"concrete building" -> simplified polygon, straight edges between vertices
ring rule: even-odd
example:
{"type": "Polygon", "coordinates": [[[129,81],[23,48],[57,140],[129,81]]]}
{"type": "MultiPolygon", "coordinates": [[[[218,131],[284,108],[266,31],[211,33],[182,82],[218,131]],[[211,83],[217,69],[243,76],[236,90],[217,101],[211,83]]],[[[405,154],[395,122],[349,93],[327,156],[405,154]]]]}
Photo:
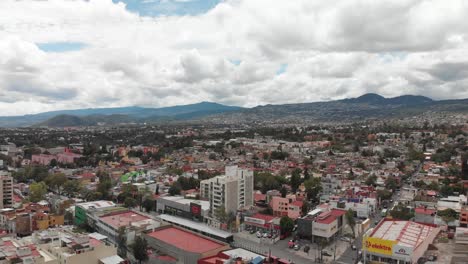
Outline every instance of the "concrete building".
{"type": "Polygon", "coordinates": [[[205,217],[209,214],[210,206],[209,201],[204,201],[191,199],[187,199],[181,196],[164,196],[156,199],[156,208],[158,213],[162,214],[166,214],[173,215],[193,220],[202,222],[205,217]]]}
{"type": "Polygon", "coordinates": [[[345,217],[346,211],[337,209],[331,209],[331,210],[320,213],[315,219],[312,224],[312,235],[314,238],[319,238],[329,240],[336,235],[341,233],[345,224],[345,217]]]}
{"type": "Polygon", "coordinates": [[[270,203],[270,207],[272,208],[274,216],[287,216],[294,220],[300,217],[301,215],[303,202],[301,201],[297,201],[296,199],[296,195],[288,195],[284,198],[279,196],[275,196],[271,198],[270,203]]]}
{"type": "Polygon", "coordinates": [[[200,185],[201,197],[209,201],[210,203],[210,214],[214,216],[216,210],[222,206],[224,206],[226,212],[236,213],[239,208],[243,208],[253,206],[253,171],[251,170],[241,169],[236,166],[226,166],[225,171],[225,175],[215,177],[207,180],[201,181],[200,185]]]}
{"type": "Polygon", "coordinates": [[[0,178],[0,209],[5,208],[10,208],[12,207],[13,195],[13,179],[11,176],[7,175],[1,175],[0,178]]]}
{"type": "Polygon", "coordinates": [[[383,220],[374,228],[369,230],[363,237],[363,255],[366,263],[377,262],[395,264],[410,264],[417,263],[418,259],[423,256],[425,252],[438,234],[440,230],[437,226],[433,225],[416,223],[411,221],[389,220],[383,220]]]}
{"type": "Polygon", "coordinates": [[[124,228],[127,241],[127,244],[131,244],[134,240],[135,236],[140,235],[143,231],[151,230],[160,226],[161,224],[160,222],[140,213],[135,212],[126,210],[127,211],[122,211],[114,212],[99,216],[96,217],[97,221],[93,225],[94,229],[99,233],[107,236],[110,242],[116,245],[118,244],[119,229],[124,228]]]}

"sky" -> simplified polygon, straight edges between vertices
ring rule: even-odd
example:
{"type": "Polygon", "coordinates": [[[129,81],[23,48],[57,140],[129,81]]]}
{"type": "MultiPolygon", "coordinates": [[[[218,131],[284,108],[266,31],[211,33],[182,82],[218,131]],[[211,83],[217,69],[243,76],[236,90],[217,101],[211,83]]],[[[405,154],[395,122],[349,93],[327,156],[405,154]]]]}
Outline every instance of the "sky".
{"type": "Polygon", "coordinates": [[[371,92],[390,97],[406,94],[424,95],[436,99],[451,99],[468,98],[468,0],[400,0],[386,1],[364,0],[290,0],[286,1],[268,0],[0,0],[0,115],[20,115],[62,109],[129,106],[160,107],[209,101],[247,107],[259,105],[323,101],[355,97],[371,92]]]}

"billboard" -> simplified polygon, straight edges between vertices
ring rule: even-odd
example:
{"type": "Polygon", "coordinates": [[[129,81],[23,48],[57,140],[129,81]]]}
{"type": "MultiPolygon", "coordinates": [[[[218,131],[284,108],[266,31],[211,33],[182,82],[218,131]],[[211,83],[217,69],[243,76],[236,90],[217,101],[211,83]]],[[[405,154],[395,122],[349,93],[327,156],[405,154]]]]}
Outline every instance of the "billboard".
{"type": "Polygon", "coordinates": [[[384,255],[391,256],[393,255],[393,248],[397,241],[380,239],[381,238],[367,237],[363,242],[363,247],[366,251],[384,255]]]}
{"type": "Polygon", "coordinates": [[[244,217],[244,221],[247,223],[252,223],[260,225],[264,225],[265,224],[265,220],[251,217],[244,217]]]}
{"type": "Polygon", "coordinates": [[[193,217],[194,216],[201,216],[201,205],[199,204],[194,203],[190,203],[190,211],[193,217]]]}

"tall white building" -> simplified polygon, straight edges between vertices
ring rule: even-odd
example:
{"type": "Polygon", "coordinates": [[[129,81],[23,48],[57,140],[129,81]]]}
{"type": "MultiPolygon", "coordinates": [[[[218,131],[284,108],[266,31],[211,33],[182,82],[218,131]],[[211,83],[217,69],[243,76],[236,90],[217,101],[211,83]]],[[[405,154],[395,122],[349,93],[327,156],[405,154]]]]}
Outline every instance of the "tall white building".
{"type": "Polygon", "coordinates": [[[208,200],[210,203],[210,213],[214,216],[216,209],[224,205],[226,212],[230,212],[235,213],[240,208],[251,206],[253,205],[253,190],[254,178],[252,170],[242,169],[238,168],[238,166],[226,166],[225,171],[225,175],[217,176],[213,178],[201,181],[200,185],[201,197],[208,200]]]}

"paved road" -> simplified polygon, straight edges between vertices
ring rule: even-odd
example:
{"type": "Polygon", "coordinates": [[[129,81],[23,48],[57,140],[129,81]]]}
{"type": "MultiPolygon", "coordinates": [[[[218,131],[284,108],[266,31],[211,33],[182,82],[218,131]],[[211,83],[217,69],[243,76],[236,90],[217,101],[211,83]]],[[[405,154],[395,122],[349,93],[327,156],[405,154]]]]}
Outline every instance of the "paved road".
{"type": "Polygon", "coordinates": [[[268,256],[269,252],[271,252],[271,255],[284,259],[289,260],[297,264],[308,263],[315,263],[310,259],[299,255],[293,250],[288,248],[287,244],[289,240],[281,240],[274,244],[270,244],[265,242],[260,243],[256,243],[243,237],[235,236],[234,238],[236,245],[251,251],[268,256]]]}

